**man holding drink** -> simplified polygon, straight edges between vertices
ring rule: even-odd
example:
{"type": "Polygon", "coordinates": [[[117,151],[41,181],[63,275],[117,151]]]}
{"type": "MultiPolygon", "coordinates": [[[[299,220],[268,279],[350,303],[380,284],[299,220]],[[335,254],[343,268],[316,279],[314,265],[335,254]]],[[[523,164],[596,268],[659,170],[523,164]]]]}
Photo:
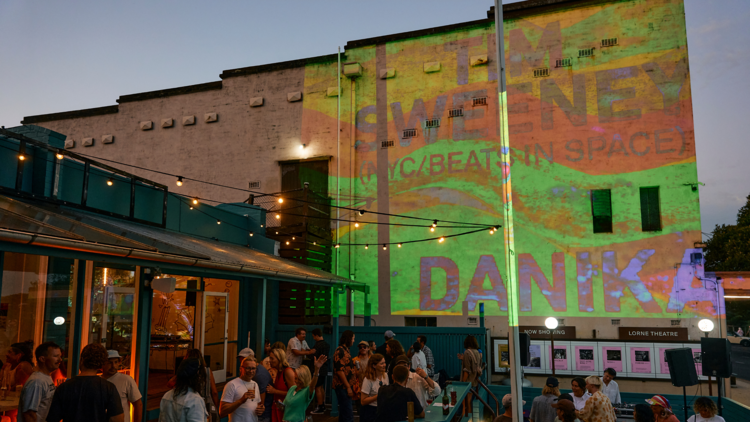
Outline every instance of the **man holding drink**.
{"type": "Polygon", "coordinates": [[[257,363],[253,357],[248,357],[242,360],[240,370],[240,377],[234,379],[226,384],[221,398],[220,415],[222,417],[229,416],[230,422],[258,422],[258,415],[262,415],[265,409],[261,397],[257,383],[253,379],[257,370],[257,363]]]}

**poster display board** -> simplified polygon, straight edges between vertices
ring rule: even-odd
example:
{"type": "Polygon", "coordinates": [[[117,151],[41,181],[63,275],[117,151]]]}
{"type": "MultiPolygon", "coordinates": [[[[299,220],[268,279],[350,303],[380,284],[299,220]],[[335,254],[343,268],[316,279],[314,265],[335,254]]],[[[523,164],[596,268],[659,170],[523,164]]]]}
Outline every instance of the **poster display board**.
{"type": "Polygon", "coordinates": [[[608,368],[613,368],[618,374],[622,373],[625,376],[625,343],[614,343],[598,343],[598,347],[599,351],[598,355],[601,360],[600,367],[602,371],[608,368]]]}
{"type": "Polygon", "coordinates": [[[552,349],[550,341],[544,341],[545,349],[545,359],[547,367],[551,369],[554,360],[555,370],[557,374],[572,374],[572,367],[573,357],[571,351],[571,342],[563,341],[554,341],[554,352],[552,349]]]}
{"type": "Polygon", "coordinates": [[[626,374],[629,376],[643,378],[656,378],[656,362],[653,344],[649,343],[626,343],[626,374]]]}
{"type": "Polygon", "coordinates": [[[577,373],[598,374],[602,372],[603,370],[600,365],[601,359],[597,359],[597,343],[593,342],[588,343],[582,342],[571,342],[573,357],[573,371],[577,373]]]}
{"type": "MultiPolygon", "coordinates": [[[[530,347],[530,364],[524,367],[524,374],[550,374],[554,356],[555,372],[561,375],[577,375],[586,376],[595,374],[601,375],[606,368],[614,368],[619,377],[670,379],[669,371],[665,356],[665,350],[676,348],[691,348],[699,378],[706,381],[707,377],[701,374],[700,344],[598,341],[555,341],[555,350],[553,354],[550,341],[532,339],[530,347]]],[[[492,369],[495,374],[507,373],[509,369],[508,339],[503,338],[492,338],[492,369]]]]}

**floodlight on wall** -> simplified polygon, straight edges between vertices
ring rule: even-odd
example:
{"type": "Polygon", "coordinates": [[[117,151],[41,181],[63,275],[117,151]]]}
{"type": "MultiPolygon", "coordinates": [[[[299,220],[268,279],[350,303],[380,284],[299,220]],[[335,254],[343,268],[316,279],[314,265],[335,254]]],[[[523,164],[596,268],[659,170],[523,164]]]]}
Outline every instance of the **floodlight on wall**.
{"type": "Polygon", "coordinates": [[[553,317],[550,317],[545,320],[545,325],[548,329],[552,330],[558,327],[558,321],[557,319],[553,317]]]}
{"type": "Polygon", "coordinates": [[[306,144],[301,144],[299,147],[300,150],[304,150],[306,148],[306,144]]]}

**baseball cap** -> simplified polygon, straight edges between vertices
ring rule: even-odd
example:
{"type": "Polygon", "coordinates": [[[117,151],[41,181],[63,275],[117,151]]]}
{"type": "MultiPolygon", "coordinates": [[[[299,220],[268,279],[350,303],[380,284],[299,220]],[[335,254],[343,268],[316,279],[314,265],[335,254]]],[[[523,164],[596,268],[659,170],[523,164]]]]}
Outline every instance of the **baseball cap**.
{"type": "Polygon", "coordinates": [[[244,348],[239,352],[238,357],[246,358],[249,357],[254,357],[255,355],[254,351],[250,348],[244,348]]]}
{"type": "Polygon", "coordinates": [[[665,409],[671,411],[671,406],[667,398],[661,395],[656,395],[649,399],[644,400],[650,405],[656,405],[660,406],[665,409]]]}
{"type": "MultiPolygon", "coordinates": [[[[503,407],[513,406],[512,405],[512,400],[513,402],[512,396],[511,394],[507,394],[503,397],[502,402],[503,407]]],[[[523,404],[526,404],[525,400],[524,402],[523,400],[523,404]]]]}
{"type": "Polygon", "coordinates": [[[394,332],[390,330],[387,330],[384,335],[389,338],[394,338],[396,336],[394,332]]]}
{"type": "Polygon", "coordinates": [[[394,359],[394,365],[397,365],[401,363],[405,363],[409,364],[409,359],[404,355],[400,355],[394,359]]]}
{"type": "Polygon", "coordinates": [[[109,350],[107,351],[108,355],[108,359],[113,359],[117,358],[118,359],[122,358],[122,356],[120,356],[118,351],[116,350],[109,350]]]}
{"type": "Polygon", "coordinates": [[[546,381],[546,385],[550,387],[557,387],[559,386],[559,382],[557,378],[555,377],[548,377],[546,381]]]}
{"type": "Polygon", "coordinates": [[[561,399],[563,400],[558,400],[558,401],[551,404],[552,407],[555,408],[559,409],[565,412],[573,412],[575,411],[575,407],[572,401],[565,399],[561,399]]]}

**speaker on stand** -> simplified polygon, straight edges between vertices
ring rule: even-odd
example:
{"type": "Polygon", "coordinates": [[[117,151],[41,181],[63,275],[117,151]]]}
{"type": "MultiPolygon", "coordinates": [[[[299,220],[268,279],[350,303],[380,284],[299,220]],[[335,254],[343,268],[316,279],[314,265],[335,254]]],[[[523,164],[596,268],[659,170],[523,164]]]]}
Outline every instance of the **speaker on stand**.
{"type": "Polygon", "coordinates": [[[732,372],[731,357],[731,346],[727,339],[723,338],[713,338],[703,337],[701,340],[702,371],[704,375],[713,376],[717,377],[717,404],[720,417],[723,412],[722,406],[723,384],[723,378],[731,377],[732,372]]]}
{"type": "Polygon", "coordinates": [[[686,387],[698,384],[698,378],[697,373],[693,359],[692,349],[688,348],[678,348],[676,349],[669,349],[665,351],[665,357],[667,361],[671,380],[674,386],[683,387],[683,397],[685,418],[686,422],[688,418],[688,410],[686,396],[686,387]]]}

